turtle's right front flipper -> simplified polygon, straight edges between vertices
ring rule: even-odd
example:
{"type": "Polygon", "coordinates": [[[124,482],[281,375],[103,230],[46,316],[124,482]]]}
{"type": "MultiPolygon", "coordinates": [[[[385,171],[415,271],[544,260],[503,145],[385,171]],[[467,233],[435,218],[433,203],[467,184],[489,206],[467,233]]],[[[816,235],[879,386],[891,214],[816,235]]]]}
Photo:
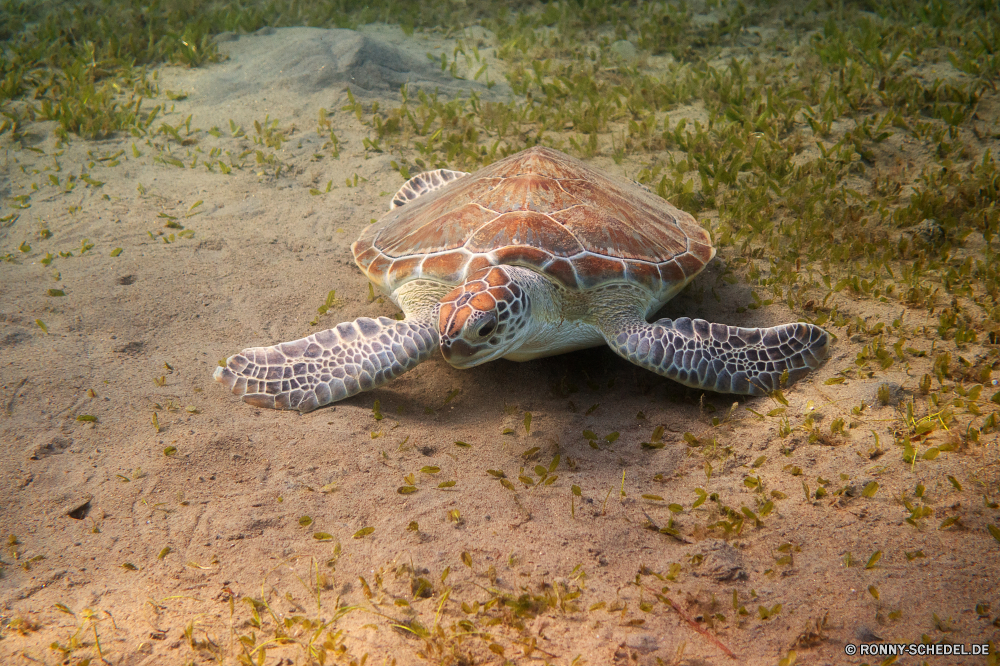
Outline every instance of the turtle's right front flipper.
{"type": "Polygon", "coordinates": [[[382,385],[428,359],[437,348],[438,336],[434,318],[412,318],[402,321],[381,317],[377,319],[360,318],[298,340],[267,347],[248,348],[228,359],[225,366],[215,369],[214,378],[252,406],[279,409],[296,409],[304,413],[382,385]]]}
{"type": "Polygon", "coordinates": [[[635,315],[602,320],[602,329],[609,346],[620,355],[635,364],[690,387],[725,393],[763,396],[782,387],[781,378],[787,372],[788,384],[793,383],[821,365],[829,353],[830,335],[820,327],[806,323],[793,323],[767,328],[743,328],[710,323],[700,319],[662,319],[649,324],[635,315]]]}

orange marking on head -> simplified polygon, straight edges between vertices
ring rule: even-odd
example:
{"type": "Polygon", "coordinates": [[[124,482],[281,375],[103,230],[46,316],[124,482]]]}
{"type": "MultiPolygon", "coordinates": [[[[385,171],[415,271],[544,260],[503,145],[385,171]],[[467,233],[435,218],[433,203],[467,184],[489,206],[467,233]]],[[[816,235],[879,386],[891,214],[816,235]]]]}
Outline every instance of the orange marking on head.
{"type": "Polygon", "coordinates": [[[456,309],[456,307],[453,302],[442,302],[439,312],[439,321],[442,328],[444,327],[445,323],[449,321],[453,315],[456,309]]]}
{"type": "Polygon", "coordinates": [[[514,296],[510,289],[505,286],[495,287],[490,289],[488,293],[491,295],[496,302],[506,301],[510,301],[514,299],[514,296]]]}
{"type": "Polygon", "coordinates": [[[464,305],[457,309],[447,329],[444,333],[451,338],[458,338],[467,320],[474,312],[472,308],[467,305],[464,305]]]}
{"type": "Polygon", "coordinates": [[[446,303],[452,307],[456,307],[457,302],[463,293],[465,293],[465,289],[464,285],[460,285],[441,298],[440,302],[442,305],[442,312],[446,303]]]}
{"type": "Polygon", "coordinates": [[[492,290],[476,294],[473,298],[468,301],[468,305],[480,311],[488,311],[494,309],[496,305],[496,302],[491,294],[492,290]]]}
{"type": "Polygon", "coordinates": [[[441,299],[439,313],[439,331],[442,336],[455,336],[459,333],[472,310],[463,304],[469,299],[468,295],[463,298],[466,293],[465,285],[460,285],[454,289],[441,299]]]}

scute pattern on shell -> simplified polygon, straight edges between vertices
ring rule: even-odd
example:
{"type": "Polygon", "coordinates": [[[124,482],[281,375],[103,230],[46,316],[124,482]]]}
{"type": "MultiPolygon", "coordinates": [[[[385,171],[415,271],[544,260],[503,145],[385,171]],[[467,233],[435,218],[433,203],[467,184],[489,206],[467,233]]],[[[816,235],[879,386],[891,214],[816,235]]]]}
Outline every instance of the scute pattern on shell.
{"type": "Polygon", "coordinates": [[[691,216],[635,184],[613,179],[573,158],[549,148],[535,147],[504,159],[395,209],[367,229],[352,247],[356,262],[371,280],[390,293],[409,280],[425,278],[458,285],[473,271],[489,265],[520,265],[534,269],[573,289],[587,289],[614,282],[628,282],[648,288],[653,295],[670,293],[701,270],[715,254],[708,234],[691,216]]]}

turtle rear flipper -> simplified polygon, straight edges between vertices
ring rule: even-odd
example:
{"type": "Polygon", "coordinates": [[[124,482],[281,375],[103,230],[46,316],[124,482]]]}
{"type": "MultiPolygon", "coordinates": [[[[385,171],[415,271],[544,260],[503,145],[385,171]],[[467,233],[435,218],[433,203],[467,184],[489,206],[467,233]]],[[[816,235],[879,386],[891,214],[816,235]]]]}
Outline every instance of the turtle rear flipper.
{"type": "Polygon", "coordinates": [[[451,182],[470,174],[466,172],[443,169],[435,170],[421,173],[407,180],[394,196],[389,209],[393,210],[410,202],[428,193],[442,188],[451,182]]]}
{"type": "Polygon", "coordinates": [[[297,340],[268,347],[248,348],[227,359],[225,366],[216,369],[213,377],[250,405],[277,409],[296,409],[304,413],[384,384],[427,359],[437,349],[438,337],[434,318],[411,318],[401,321],[381,317],[377,319],[361,318],[297,340]]]}
{"type": "Polygon", "coordinates": [[[652,323],[634,319],[613,321],[602,327],[608,343],[619,355],[636,364],[687,386],[724,393],[764,396],[782,387],[781,376],[787,371],[787,385],[793,383],[821,365],[829,353],[830,336],[823,328],[807,323],[793,323],[767,328],[744,328],[711,323],[700,319],[679,318],[675,320],[662,319],[652,323]]]}

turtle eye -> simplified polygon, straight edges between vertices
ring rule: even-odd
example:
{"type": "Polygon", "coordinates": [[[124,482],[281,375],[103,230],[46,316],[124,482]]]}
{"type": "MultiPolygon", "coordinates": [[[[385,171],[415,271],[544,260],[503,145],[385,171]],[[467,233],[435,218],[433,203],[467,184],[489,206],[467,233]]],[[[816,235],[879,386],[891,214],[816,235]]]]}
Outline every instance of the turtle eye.
{"type": "Polygon", "coordinates": [[[493,334],[496,328],[496,321],[492,318],[486,321],[479,329],[477,332],[477,335],[482,338],[486,338],[493,334]]]}

